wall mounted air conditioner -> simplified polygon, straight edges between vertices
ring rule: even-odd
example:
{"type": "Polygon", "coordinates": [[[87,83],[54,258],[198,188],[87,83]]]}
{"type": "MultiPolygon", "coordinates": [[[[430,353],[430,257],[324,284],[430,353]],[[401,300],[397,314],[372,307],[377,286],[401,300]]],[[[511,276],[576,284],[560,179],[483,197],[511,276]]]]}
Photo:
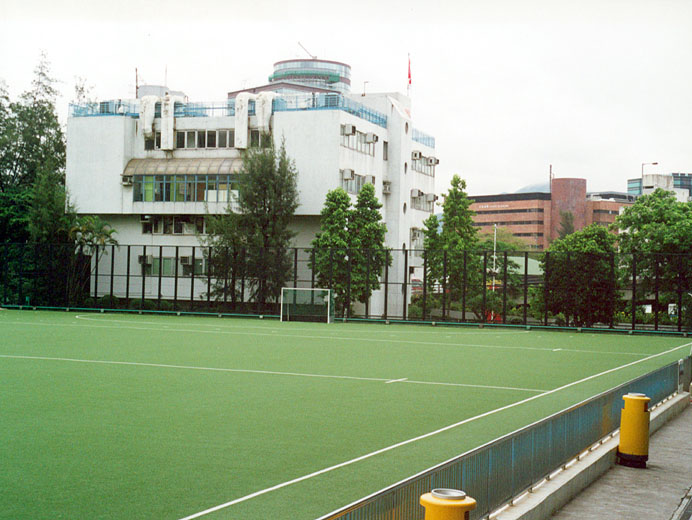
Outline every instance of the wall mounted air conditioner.
{"type": "Polygon", "coordinates": [[[356,133],[356,129],[355,125],[349,124],[345,124],[341,125],[341,134],[345,136],[349,136],[357,134],[356,133]]]}
{"type": "Polygon", "coordinates": [[[186,265],[192,265],[192,261],[191,256],[181,256],[180,259],[180,264],[185,266],[186,265]]]}
{"type": "Polygon", "coordinates": [[[423,193],[421,190],[417,189],[412,189],[410,193],[412,198],[417,198],[423,195],[423,193]]]}
{"type": "Polygon", "coordinates": [[[382,192],[384,194],[391,194],[391,182],[389,181],[383,181],[383,185],[382,192]]]}
{"type": "Polygon", "coordinates": [[[342,172],[342,179],[345,180],[354,180],[355,176],[354,170],[352,169],[343,169],[342,172]]]}
{"type": "Polygon", "coordinates": [[[374,143],[378,142],[378,137],[376,134],[372,133],[367,133],[365,139],[366,143],[374,143]]]}
{"type": "Polygon", "coordinates": [[[412,151],[411,156],[413,160],[419,160],[423,158],[422,152],[418,151],[412,151]]]}
{"type": "Polygon", "coordinates": [[[428,166],[434,166],[438,164],[439,164],[439,159],[438,159],[435,157],[428,157],[426,161],[428,166]]]}
{"type": "Polygon", "coordinates": [[[438,199],[437,195],[430,193],[428,194],[426,194],[425,197],[426,202],[434,202],[438,199]]]}
{"type": "Polygon", "coordinates": [[[123,175],[121,179],[121,182],[123,186],[132,186],[133,184],[133,177],[130,175],[123,175]]]}
{"type": "Polygon", "coordinates": [[[365,176],[364,182],[367,183],[369,183],[375,185],[375,176],[371,175],[367,176],[365,176]]]}
{"type": "Polygon", "coordinates": [[[152,265],[153,261],[153,255],[139,255],[138,257],[138,261],[140,265],[152,265]]]}

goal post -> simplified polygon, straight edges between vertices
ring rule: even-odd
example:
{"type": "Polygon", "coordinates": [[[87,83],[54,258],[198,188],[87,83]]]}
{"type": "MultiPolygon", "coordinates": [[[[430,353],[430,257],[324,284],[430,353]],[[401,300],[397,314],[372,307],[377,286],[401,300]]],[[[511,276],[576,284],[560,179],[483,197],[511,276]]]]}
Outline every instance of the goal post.
{"type": "Polygon", "coordinates": [[[280,301],[281,305],[280,321],[306,321],[332,323],[334,313],[333,294],[330,289],[316,288],[282,288],[280,301]]]}

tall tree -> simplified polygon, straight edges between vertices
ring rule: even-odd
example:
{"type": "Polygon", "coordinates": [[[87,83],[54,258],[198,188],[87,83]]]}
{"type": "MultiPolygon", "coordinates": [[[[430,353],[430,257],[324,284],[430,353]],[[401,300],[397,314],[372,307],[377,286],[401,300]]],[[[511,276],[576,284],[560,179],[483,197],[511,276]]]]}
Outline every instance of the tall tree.
{"type": "Polygon", "coordinates": [[[601,225],[592,224],[552,243],[547,254],[543,255],[541,264],[544,274],[547,302],[542,291],[534,294],[541,301],[536,301],[531,304],[543,308],[554,314],[562,313],[566,317],[567,323],[589,327],[598,322],[609,323],[616,308],[617,298],[617,280],[614,256],[614,246],[616,237],[601,225]]]}
{"type": "MultiPolygon", "coordinates": [[[[230,269],[238,264],[231,262],[229,255],[243,251],[243,263],[252,299],[261,306],[278,299],[281,289],[290,277],[291,261],[288,252],[293,233],[289,230],[289,223],[298,205],[298,194],[296,184],[297,172],[282,143],[278,150],[272,145],[261,148],[251,148],[244,152],[242,169],[238,177],[238,212],[229,211],[222,217],[226,222],[217,219],[205,243],[213,248],[216,258],[211,261],[217,280],[216,295],[219,296],[220,284],[226,283],[230,269]]],[[[271,142],[271,135],[262,136],[263,142],[271,142]]]]}
{"type": "Polygon", "coordinates": [[[633,206],[627,208],[616,219],[614,228],[619,229],[618,241],[623,257],[623,273],[630,277],[633,270],[633,261],[636,261],[637,286],[636,299],[643,299],[659,290],[659,309],[653,309],[657,312],[667,308],[668,304],[682,305],[684,321],[688,326],[692,326],[692,276],[692,202],[678,202],[673,193],[658,188],[653,193],[640,197],[633,206]]]}
{"type": "Polygon", "coordinates": [[[380,288],[379,277],[385,265],[391,263],[391,255],[385,248],[385,235],[387,230],[380,211],[382,203],[376,198],[374,184],[366,183],[359,192],[355,206],[350,213],[348,223],[350,242],[351,279],[351,298],[362,303],[367,302],[373,291],[380,288]]]}
{"type": "Polygon", "coordinates": [[[351,217],[351,199],[347,192],[340,187],[328,192],[321,214],[321,220],[320,231],[312,242],[314,261],[310,266],[316,274],[317,284],[321,287],[329,287],[333,290],[337,314],[343,314],[346,308],[347,302],[349,264],[348,253],[351,243],[349,227],[349,221],[351,217]]]}

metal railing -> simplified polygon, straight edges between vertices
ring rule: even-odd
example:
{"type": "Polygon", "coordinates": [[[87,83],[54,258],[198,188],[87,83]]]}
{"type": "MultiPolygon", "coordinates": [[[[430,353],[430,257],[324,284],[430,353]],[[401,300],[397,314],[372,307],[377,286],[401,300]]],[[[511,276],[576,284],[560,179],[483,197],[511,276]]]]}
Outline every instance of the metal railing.
{"type": "Polygon", "coordinates": [[[435,138],[413,127],[412,132],[412,140],[420,143],[431,148],[435,148],[435,138]]]}
{"type": "Polygon", "coordinates": [[[680,363],[673,363],[594,397],[526,427],[472,450],[320,518],[320,520],[423,520],[425,511],[419,504],[419,496],[436,487],[461,489],[478,501],[478,507],[470,515],[471,520],[483,518],[518,496],[609,434],[619,428],[622,396],[630,392],[641,392],[650,397],[653,405],[678,391],[683,375],[688,383],[692,358],[688,357],[680,363]]]}
{"type": "Polygon", "coordinates": [[[273,100],[273,112],[286,111],[321,110],[331,110],[335,109],[342,110],[384,128],[387,128],[387,116],[362,104],[336,93],[332,94],[309,94],[283,95],[273,100]]]}

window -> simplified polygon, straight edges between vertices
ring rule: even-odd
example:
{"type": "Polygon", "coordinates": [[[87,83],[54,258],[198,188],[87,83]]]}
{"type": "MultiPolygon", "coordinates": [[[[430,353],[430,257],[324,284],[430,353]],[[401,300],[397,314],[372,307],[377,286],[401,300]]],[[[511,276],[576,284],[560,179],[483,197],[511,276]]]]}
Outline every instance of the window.
{"type": "Polygon", "coordinates": [[[185,132],[176,132],[176,148],[180,149],[185,148],[185,132]]]}
{"type": "Polygon", "coordinates": [[[197,133],[197,148],[205,148],[206,146],[206,134],[204,131],[200,131],[198,132],[197,133]]]}
{"type": "Polygon", "coordinates": [[[210,130],[208,131],[207,132],[207,137],[206,144],[208,148],[216,148],[217,143],[216,138],[217,134],[216,131],[210,130]]]}
{"type": "Polygon", "coordinates": [[[356,130],[356,135],[341,135],[341,145],[347,148],[352,149],[365,154],[373,156],[375,155],[375,143],[371,142],[367,142],[367,134],[356,130]]]}
{"type": "Polygon", "coordinates": [[[149,220],[142,220],[142,234],[162,234],[185,235],[204,234],[205,228],[205,222],[204,217],[198,216],[183,215],[167,216],[157,215],[149,217],[149,220]]]}
{"type": "Polygon", "coordinates": [[[226,130],[222,130],[218,131],[218,147],[221,148],[225,148],[227,147],[228,139],[227,141],[228,131],[226,130]]]}
{"type": "Polygon", "coordinates": [[[161,258],[157,256],[154,256],[151,264],[147,264],[145,267],[145,274],[148,275],[158,276],[159,272],[159,269],[161,269],[161,276],[175,276],[175,257],[165,257],[161,258]]]}
{"type": "Polygon", "coordinates": [[[387,161],[388,159],[388,143],[387,141],[383,141],[383,160],[387,161]]]}
{"type": "Polygon", "coordinates": [[[422,157],[419,159],[412,159],[412,170],[422,173],[429,176],[434,177],[435,173],[435,168],[433,165],[429,165],[426,157],[422,157]]]}
{"type": "Polygon", "coordinates": [[[250,147],[259,147],[260,145],[260,134],[259,130],[251,130],[250,135],[250,147]]]}
{"type": "Polygon", "coordinates": [[[196,132],[194,131],[188,131],[186,132],[187,136],[186,148],[195,148],[196,138],[196,132]]]}
{"type": "Polygon", "coordinates": [[[135,175],[133,181],[133,202],[226,202],[233,199],[232,191],[238,191],[239,174],[220,175],[135,175]]]}
{"type": "MultiPolygon", "coordinates": [[[[355,174],[351,180],[342,178],[342,188],[347,192],[353,194],[358,194],[360,190],[366,182],[366,180],[369,176],[355,174]]],[[[340,174],[344,175],[343,174],[343,170],[340,170],[340,174]]],[[[373,179],[375,177],[370,177],[373,179]]]]}

